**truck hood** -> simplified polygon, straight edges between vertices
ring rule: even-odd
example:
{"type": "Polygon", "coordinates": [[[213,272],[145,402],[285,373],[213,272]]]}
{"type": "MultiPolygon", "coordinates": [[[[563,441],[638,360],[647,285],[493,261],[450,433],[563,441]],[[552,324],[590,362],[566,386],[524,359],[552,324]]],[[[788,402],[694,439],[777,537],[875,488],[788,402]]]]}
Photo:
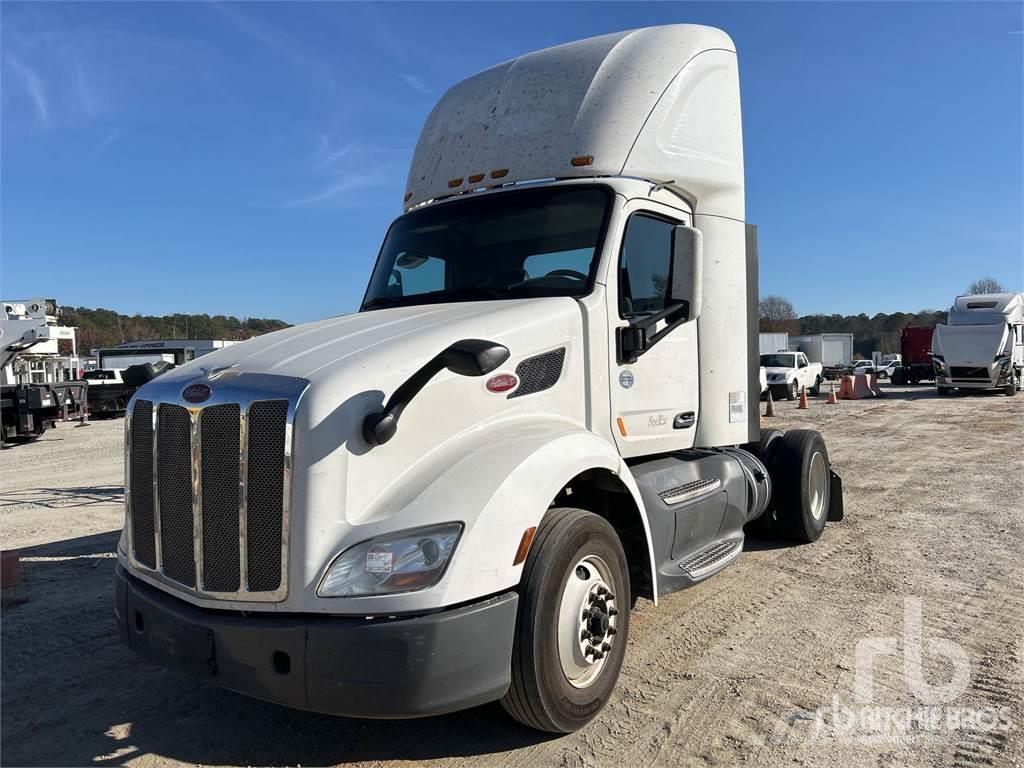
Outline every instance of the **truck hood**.
{"type": "Polygon", "coordinates": [[[204,405],[235,400],[243,390],[247,400],[279,399],[283,381],[299,394],[293,411],[289,579],[296,588],[282,609],[304,610],[326,565],[342,548],[387,531],[451,521],[448,505],[432,505],[427,511],[411,512],[435,481],[486,442],[503,439],[515,425],[540,420],[586,427],[583,319],[579,304],[567,297],[391,308],[344,316],[280,331],[214,352],[157,378],[138,391],[136,399],[183,404],[185,388],[203,382],[213,393],[204,405]],[[379,411],[398,386],[445,347],[463,338],[487,339],[507,346],[512,356],[490,376],[467,378],[443,369],[428,382],[402,413],[396,434],[384,445],[370,446],[361,436],[365,416],[379,411]],[[500,373],[515,377],[523,389],[490,391],[485,382],[500,373]]]}
{"type": "Polygon", "coordinates": [[[1008,329],[1005,323],[988,325],[969,325],[958,326],[938,325],[935,329],[933,340],[934,353],[942,356],[948,366],[991,366],[996,358],[1006,347],[1008,329]]]}
{"type": "Polygon", "coordinates": [[[297,377],[314,381],[329,375],[340,365],[361,366],[362,358],[383,353],[393,360],[399,356],[422,350],[423,362],[451,342],[468,337],[497,340],[495,336],[509,334],[528,317],[545,314],[545,308],[565,303],[574,304],[571,299],[547,299],[496,301],[402,307],[343,315],[278,331],[215,351],[165,374],[161,379],[187,381],[232,369],[238,373],[255,372],[297,377]],[[428,356],[424,343],[433,343],[437,348],[428,356]]]}

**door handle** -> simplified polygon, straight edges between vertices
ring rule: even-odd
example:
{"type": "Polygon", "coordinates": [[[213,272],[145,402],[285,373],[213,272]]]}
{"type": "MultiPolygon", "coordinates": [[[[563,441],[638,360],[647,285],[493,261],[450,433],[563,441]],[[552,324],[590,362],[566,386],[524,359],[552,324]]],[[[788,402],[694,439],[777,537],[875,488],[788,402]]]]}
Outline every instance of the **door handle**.
{"type": "Polygon", "coordinates": [[[695,422],[695,414],[692,410],[688,412],[680,413],[675,416],[673,422],[673,429],[684,429],[692,427],[695,422]]]}

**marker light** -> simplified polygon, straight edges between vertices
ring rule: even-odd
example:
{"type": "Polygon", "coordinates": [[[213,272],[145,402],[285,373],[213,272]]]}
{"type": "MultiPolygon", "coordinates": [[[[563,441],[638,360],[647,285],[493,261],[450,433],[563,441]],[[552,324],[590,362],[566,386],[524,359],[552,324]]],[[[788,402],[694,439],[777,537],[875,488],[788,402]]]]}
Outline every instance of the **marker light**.
{"type": "Polygon", "coordinates": [[[496,179],[505,177],[508,174],[509,170],[507,167],[502,169],[492,170],[490,174],[492,179],[496,179]]]}
{"type": "Polygon", "coordinates": [[[478,183],[484,180],[486,174],[482,173],[477,174],[473,174],[468,177],[468,181],[471,183],[478,183]]]}
{"type": "Polygon", "coordinates": [[[329,567],[316,592],[321,597],[363,596],[415,591],[434,585],[442,576],[462,530],[462,523],[448,523],[439,525],[391,533],[354,545],[340,554],[329,567]]]}
{"type": "Polygon", "coordinates": [[[455,188],[461,185],[463,181],[462,177],[452,179],[448,181],[448,188],[455,188]]]}
{"type": "Polygon", "coordinates": [[[575,167],[582,167],[591,165],[593,162],[593,156],[581,156],[575,157],[571,159],[571,164],[575,167]]]}

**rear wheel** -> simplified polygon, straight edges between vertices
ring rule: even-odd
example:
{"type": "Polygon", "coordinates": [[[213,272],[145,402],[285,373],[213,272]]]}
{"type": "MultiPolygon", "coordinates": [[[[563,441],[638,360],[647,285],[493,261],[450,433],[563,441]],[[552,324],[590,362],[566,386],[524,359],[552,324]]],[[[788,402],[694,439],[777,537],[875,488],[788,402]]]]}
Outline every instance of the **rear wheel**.
{"type": "Polygon", "coordinates": [[[824,440],[818,431],[811,430],[791,430],[773,442],[766,461],[773,485],[771,518],[774,522],[775,530],[786,537],[795,541],[809,543],[817,540],[823,531],[828,517],[831,483],[829,458],[824,440]]]}
{"type": "Polygon", "coordinates": [[[820,389],[822,381],[821,377],[817,376],[814,384],[809,390],[809,394],[816,396],[820,394],[820,389]]]}
{"type": "Polygon", "coordinates": [[[937,386],[937,391],[938,395],[944,397],[950,395],[950,388],[941,386],[937,386]]]}
{"type": "Polygon", "coordinates": [[[618,535],[606,520],[592,513],[572,508],[551,509],[542,520],[524,566],[512,661],[512,684],[501,704],[510,715],[530,728],[563,734],[577,730],[596,716],[610,698],[620,672],[628,637],[630,600],[627,563],[618,535]]]}

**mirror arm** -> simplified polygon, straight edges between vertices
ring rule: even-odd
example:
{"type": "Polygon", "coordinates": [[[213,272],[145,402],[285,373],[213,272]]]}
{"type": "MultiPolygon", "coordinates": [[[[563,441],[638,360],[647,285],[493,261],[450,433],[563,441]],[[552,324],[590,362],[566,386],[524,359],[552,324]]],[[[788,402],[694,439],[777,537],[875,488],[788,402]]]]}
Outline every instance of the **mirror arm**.
{"type": "Polygon", "coordinates": [[[455,343],[440,352],[415,372],[393,392],[382,411],[371,413],[364,418],[362,425],[362,436],[371,447],[388,442],[397,431],[398,421],[404,410],[423,388],[436,374],[453,364],[451,360],[454,353],[460,351],[460,345],[469,345],[476,348],[470,351],[476,352],[488,346],[493,353],[478,372],[456,371],[465,375],[484,375],[492,371],[509,358],[509,352],[506,347],[490,342],[475,340],[464,340],[455,343]]]}
{"type": "Polygon", "coordinates": [[[620,363],[635,363],[640,356],[651,348],[679,325],[687,321],[689,314],[689,305],[685,301],[672,304],[656,313],[631,321],[629,326],[617,328],[617,355],[620,363]],[[668,321],[665,328],[648,337],[647,331],[663,319],[668,321]]]}

